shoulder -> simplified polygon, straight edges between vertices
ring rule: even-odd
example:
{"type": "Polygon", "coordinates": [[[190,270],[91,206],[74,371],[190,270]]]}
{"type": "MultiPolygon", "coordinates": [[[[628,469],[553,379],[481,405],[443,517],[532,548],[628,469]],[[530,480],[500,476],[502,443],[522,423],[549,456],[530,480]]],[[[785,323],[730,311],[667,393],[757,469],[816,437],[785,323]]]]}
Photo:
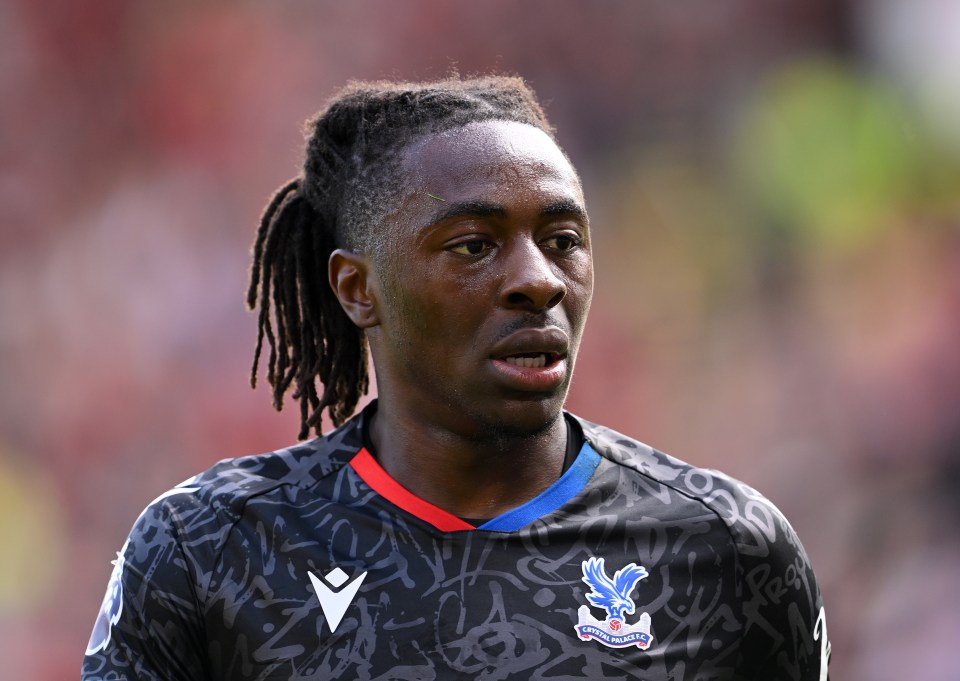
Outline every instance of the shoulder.
{"type": "MultiPolygon", "coordinates": [[[[308,490],[344,468],[362,445],[359,417],[323,437],[265,454],[226,459],[158,496],[141,512],[115,562],[103,603],[86,651],[85,678],[101,678],[93,670],[130,670],[134,659],[145,670],[179,668],[203,669],[203,660],[188,655],[174,662],[165,655],[170,651],[196,650],[192,642],[203,639],[202,616],[210,595],[222,586],[215,571],[231,536],[239,526],[250,501],[285,486],[308,490]]],[[[159,674],[155,677],[145,672],[143,678],[162,678],[159,674]]]]}
{"type": "Polygon", "coordinates": [[[362,446],[361,423],[359,416],[339,428],[319,438],[263,454],[224,459],[205,471],[190,478],[160,495],[149,504],[135,522],[130,539],[142,548],[160,543],[174,543],[186,545],[190,551],[210,555],[218,552],[235,524],[239,521],[251,500],[282,487],[290,487],[308,490],[342,469],[362,446]]]}
{"type": "Polygon", "coordinates": [[[802,549],[794,531],[785,517],[775,505],[754,488],[717,470],[694,466],[607,427],[575,417],[580,423],[586,438],[602,457],[631,472],[640,480],[640,490],[662,496],[668,493],[679,495],[710,510],[726,527],[741,557],[769,558],[776,550],[787,549],[786,554],[792,556],[802,549]]]}
{"type": "Polygon", "coordinates": [[[668,505],[678,495],[705,509],[723,524],[734,549],[737,600],[740,605],[742,639],[738,656],[738,678],[803,679],[824,679],[830,650],[825,628],[822,600],[811,563],[794,529],[775,505],[750,486],[719,471],[693,466],[608,428],[579,419],[586,438],[601,456],[641,482],[634,489],[661,499],[668,505]]]}
{"type": "MultiPolygon", "coordinates": [[[[315,486],[326,477],[337,472],[346,465],[362,446],[361,423],[359,416],[337,429],[318,438],[266,453],[222,460],[209,469],[183,482],[168,493],[172,495],[179,490],[189,490],[195,502],[220,514],[239,515],[250,499],[284,486],[307,489],[315,486]]],[[[176,503],[175,497],[171,496],[170,503],[176,503]]]]}

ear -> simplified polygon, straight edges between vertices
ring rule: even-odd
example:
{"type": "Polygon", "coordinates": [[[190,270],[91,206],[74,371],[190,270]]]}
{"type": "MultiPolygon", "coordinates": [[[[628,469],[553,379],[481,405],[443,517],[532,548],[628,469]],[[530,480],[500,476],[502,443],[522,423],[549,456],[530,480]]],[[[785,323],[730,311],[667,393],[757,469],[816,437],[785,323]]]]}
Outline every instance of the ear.
{"type": "Polygon", "coordinates": [[[328,261],[328,273],[330,285],[345,312],[355,325],[364,329],[378,325],[379,321],[373,284],[375,277],[369,262],[365,257],[343,249],[337,249],[332,252],[328,261]]]}

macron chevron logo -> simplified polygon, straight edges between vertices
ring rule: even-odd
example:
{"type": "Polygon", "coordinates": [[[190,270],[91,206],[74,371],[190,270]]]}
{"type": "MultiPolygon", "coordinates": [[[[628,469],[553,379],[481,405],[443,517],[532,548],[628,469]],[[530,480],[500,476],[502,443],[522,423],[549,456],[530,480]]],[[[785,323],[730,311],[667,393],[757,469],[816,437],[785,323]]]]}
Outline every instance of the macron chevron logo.
{"type": "Polygon", "coordinates": [[[335,632],[341,621],[347,609],[352,602],[367,573],[363,572],[350,581],[346,573],[338,567],[337,567],[320,577],[311,572],[308,573],[331,633],[335,632]]]}

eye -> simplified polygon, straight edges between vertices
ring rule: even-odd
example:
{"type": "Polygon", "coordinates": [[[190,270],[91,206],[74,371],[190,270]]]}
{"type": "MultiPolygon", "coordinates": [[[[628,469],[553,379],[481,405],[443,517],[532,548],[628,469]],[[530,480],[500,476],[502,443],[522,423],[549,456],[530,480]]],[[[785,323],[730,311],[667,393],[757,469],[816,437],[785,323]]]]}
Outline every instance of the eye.
{"type": "Polygon", "coordinates": [[[449,249],[453,252],[463,255],[477,256],[483,253],[491,248],[491,244],[485,241],[478,239],[472,239],[474,240],[465,241],[454,245],[449,249]]]}
{"type": "Polygon", "coordinates": [[[552,249],[561,252],[567,252],[582,245],[582,239],[576,235],[570,234],[560,234],[546,239],[541,243],[552,249]]]}

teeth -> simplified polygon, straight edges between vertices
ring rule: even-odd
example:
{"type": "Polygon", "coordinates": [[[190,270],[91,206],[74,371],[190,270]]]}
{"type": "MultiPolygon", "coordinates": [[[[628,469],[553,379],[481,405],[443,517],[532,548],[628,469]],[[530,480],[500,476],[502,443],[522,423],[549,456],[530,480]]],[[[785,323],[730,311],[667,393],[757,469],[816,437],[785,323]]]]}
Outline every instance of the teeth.
{"type": "Polygon", "coordinates": [[[541,368],[545,366],[547,362],[547,356],[544,354],[540,354],[535,357],[521,357],[513,356],[505,357],[504,361],[518,367],[531,368],[541,368]]]}

